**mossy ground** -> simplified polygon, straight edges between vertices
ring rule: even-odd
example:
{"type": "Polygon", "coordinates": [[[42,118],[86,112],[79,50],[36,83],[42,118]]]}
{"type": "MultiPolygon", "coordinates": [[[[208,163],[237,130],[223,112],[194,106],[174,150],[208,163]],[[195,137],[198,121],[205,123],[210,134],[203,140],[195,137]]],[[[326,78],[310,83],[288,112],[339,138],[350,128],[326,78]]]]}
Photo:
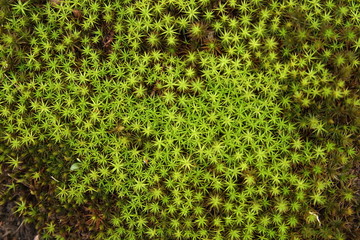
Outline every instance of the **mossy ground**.
{"type": "Polygon", "coordinates": [[[97,0],[0,0],[0,159],[1,205],[16,199],[15,213],[34,224],[42,239],[301,239],[359,239],[359,147],[360,5],[357,1],[333,0],[242,1],[232,0],[140,0],[136,1],[124,0],[111,1],[97,0]]]}

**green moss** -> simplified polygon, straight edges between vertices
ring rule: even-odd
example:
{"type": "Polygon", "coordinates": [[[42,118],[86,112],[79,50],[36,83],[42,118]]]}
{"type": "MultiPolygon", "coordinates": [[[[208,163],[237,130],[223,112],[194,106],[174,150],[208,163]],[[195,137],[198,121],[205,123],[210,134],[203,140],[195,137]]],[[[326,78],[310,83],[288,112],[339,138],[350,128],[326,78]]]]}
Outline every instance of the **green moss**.
{"type": "Polygon", "coordinates": [[[78,0],[60,1],[0,1],[0,122],[0,143],[1,189],[5,189],[4,196],[8,201],[21,189],[16,212],[35,222],[44,239],[311,239],[355,239],[357,191],[355,181],[357,171],[359,124],[358,74],[359,54],[359,4],[342,1],[219,1],[202,0],[178,1],[127,1],[78,0]]]}

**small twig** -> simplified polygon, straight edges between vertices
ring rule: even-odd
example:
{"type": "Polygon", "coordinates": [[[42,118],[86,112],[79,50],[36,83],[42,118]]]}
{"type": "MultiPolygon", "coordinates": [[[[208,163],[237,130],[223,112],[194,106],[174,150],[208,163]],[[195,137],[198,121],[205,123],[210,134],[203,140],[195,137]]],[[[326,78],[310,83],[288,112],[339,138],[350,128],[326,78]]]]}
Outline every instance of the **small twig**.
{"type": "Polygon", "coordinates": [[[61,182],[52,176],[50,177],[57,182],[61,182]]]}
{"type": "Polygon", "coordinates": [[[12,232],[8,230],[6,230],[4,234],[3,233],[2,238],[4,238],[12,232]]]}
{"type": "Polygon", "coordinates": [[[22,225],[23,225],[24,221],[24,219],[19,226],[14,233],[18,232],[22,225]]]}
{"type": "Polygon", "coordinates": [[[319,226],[321,226],[321,221],[320,223],[319,217],[316,213],[309,211],[309,214],[316,216],[317,221],[319,222],[319,226]]]}

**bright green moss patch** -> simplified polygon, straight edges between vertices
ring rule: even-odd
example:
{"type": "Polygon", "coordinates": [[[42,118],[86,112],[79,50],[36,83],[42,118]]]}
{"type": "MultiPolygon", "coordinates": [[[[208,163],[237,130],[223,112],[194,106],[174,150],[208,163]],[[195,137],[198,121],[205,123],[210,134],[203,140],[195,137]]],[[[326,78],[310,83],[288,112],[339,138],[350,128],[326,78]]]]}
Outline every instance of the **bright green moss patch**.
{"type": "Polygon", "coordinates": [[[178,1],[107,1],[93,0],[25,1],[1,2],[0,27],[0,91],[1,187],[5,202],[19,192],[20,198],[16,212],[37,225],[43,239],[351,239],[358,238],[358,181],[356,176],[359,172],[359,73],[360,5],[350,1],[214,1],[210,0],[178,1]]]}

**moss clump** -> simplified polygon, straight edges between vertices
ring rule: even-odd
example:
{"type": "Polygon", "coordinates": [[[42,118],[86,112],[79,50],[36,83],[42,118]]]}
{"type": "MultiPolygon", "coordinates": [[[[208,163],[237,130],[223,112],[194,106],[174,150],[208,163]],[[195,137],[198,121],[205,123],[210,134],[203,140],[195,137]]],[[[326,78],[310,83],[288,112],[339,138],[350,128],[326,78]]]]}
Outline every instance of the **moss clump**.
{"type": "Polygon", "coordinates": [[[43,239],[316,239],[357,239],[357,186],[356,182],[359,138],[358,60],[359,54],[359,4],[342,1],[207,1],[176,1],[122,0],[109,2],[100,0],[28,1],[1,1],[0,28],[0,117],[1,165],[5,199],[10,199],[21,188],[25,188],[15,211],[37,225],[43,239]]]}

